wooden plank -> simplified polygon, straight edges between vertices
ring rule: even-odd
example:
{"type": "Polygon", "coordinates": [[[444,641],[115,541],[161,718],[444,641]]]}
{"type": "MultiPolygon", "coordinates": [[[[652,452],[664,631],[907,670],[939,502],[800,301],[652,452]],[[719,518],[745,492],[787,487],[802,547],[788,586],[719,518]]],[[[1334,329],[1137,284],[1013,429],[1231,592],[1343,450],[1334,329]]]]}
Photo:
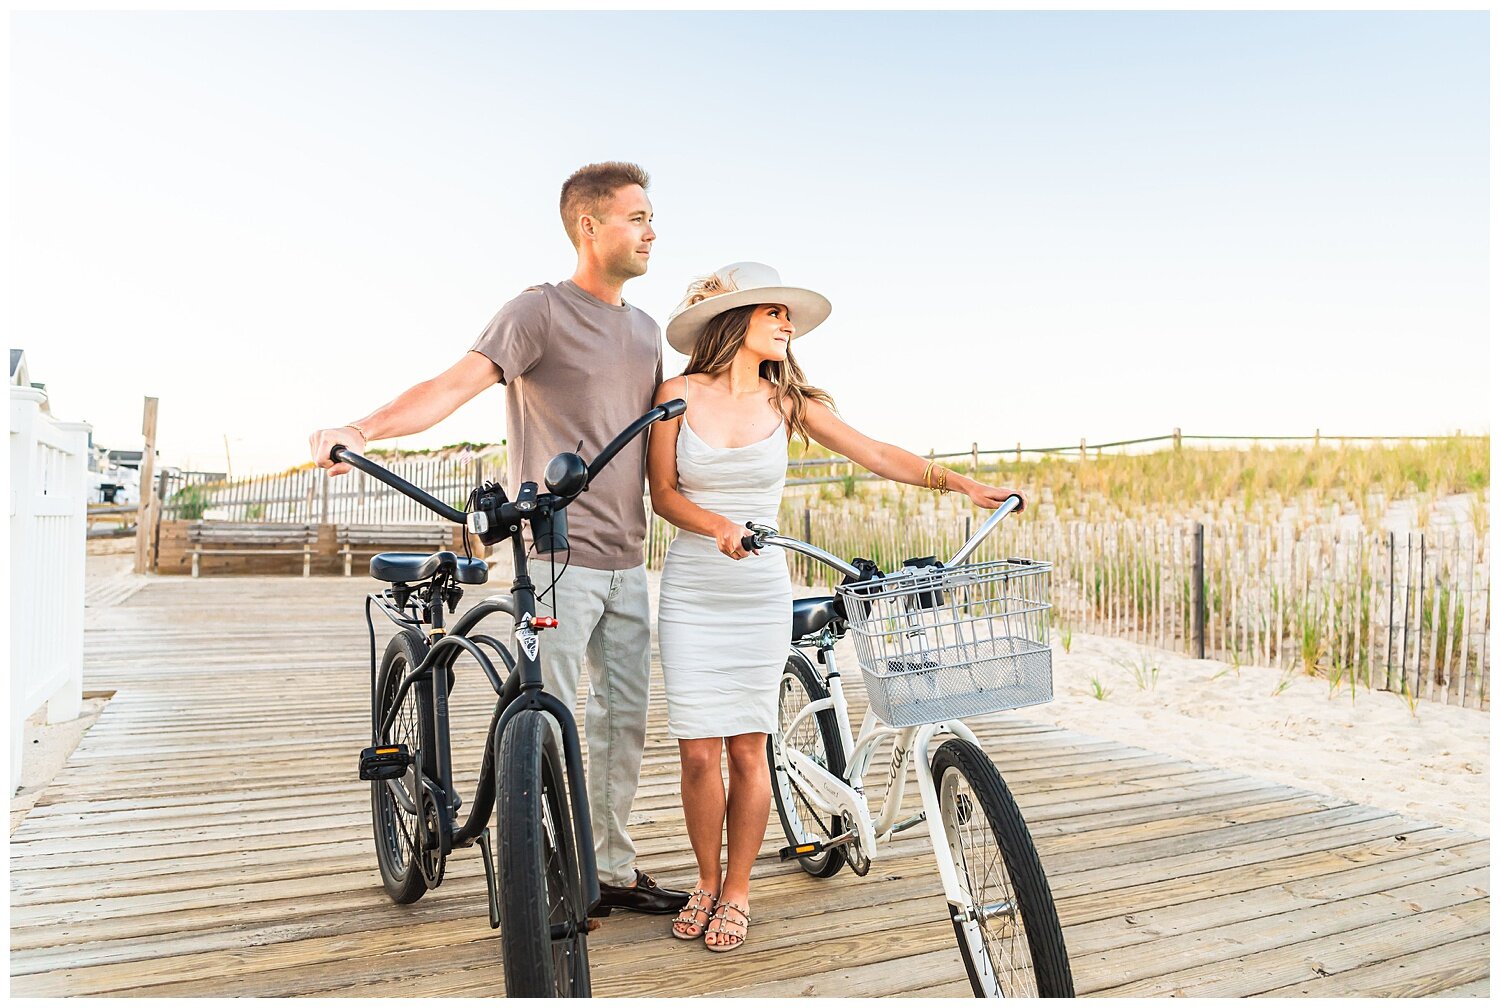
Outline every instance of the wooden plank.
{"type": "Polygon", "coordinates": [[[1283,884],[1269,884],[1253,890],[1212,895],[1197,894],[1192,900],[1151,909],[1131,910],[1081,923],[1068,919],[1067,938],[1070,953],[1075,957],[1106,951],[1119,952],[1160,938],[1205,932],[1218,927],[1275,914],[1451,878],[1488,869],[1488,848],[1482,844],[1474,848],[1435,851],[1394,862],[1383,862],[1283,884]]]}
{"type": "MultiPolygon", "coordinates": [[[[1341,933],[1337,942],[1324,937],[1288,942],[1277,947],[1182,970],[1176,970],[1144,980],[1098,988],[1097,992],[1113,997],[1170,996],[1212,997],[1267,993],[1292,985],[1382,962],[1399,954],[1419,951],[1488,934],[1489,900],[1482,899],[1452,907],[1371,924],[1341,933]]],[[[1350,990],[1345,985],[1340,993],[1369,996],[1384,994],[1384,990],[1350,990]]],[[[1284,940],[1294,936],[1283,932],[1284,940]]]]}
{"type": "MultiPolygon", "coordinates": [[[[1485,978],[1443,990],[1429,996],[1449,998],[1488,998],[1490,994],[1490,983],[1487,975],[1485,978]]],[[[1487,946],[1480,954],[1487,960],[1488,952],[1487,946]]]]}
{"type": "MultiPolygon", "coordinates": [[[[1474,902],[1487,903],[1488,869],[1478,868],[1464,874],[1375,893],[1276,912],[1257,906],[1262,890],[1248,895],[1245,919],[1212,927],[1089,954],[1070,948],[1073,966],[1080,975],[1098,976],[1110,991],[1133,982],[1151,983],[1168,971],[1174,974],[1281,947],[1293,936],[1310,940],[1316,936],[1331,944],[1341,940],[1345,933],[1376,924],[1410,922],[1416,928],[1413,915],[1449,909],[1474,902]]],[[[1408,942],[1415,933],[1400,932],[1398,938],[1408,942]]]]}
{"type": "Polygon", "coordinates": [[[1361,967],[1323,974],[1313,979],[1267,992],[1267,996],[1290,997],[1340,997],[1356,992],[1370,996],[1401,998],[1423,997],[1488,996],[1489,935],[1485,933],[1406,953],[1361,967]],[[1470,993],[1458,993],[1466,988],[1470,993]]]}
{"type": "MultiPolygon", "coordinates": [[[[417,986],[428,994],[492,994],[504,989],[495,933],[486,926],[481,868],[470,851],[454,855],[444,887],[407,908],[391,906],[379,886],[369,841],[368,787],[354,780],[352,760],[365,734],[368,683],[363,625],[330,613],[336,604],[357,613],[365,585],[275,577],[222,582],[153,581],[124,608],[97,610],[86,649],[88,686],[117,689],[114,701],[12,843],[12,986],[16,993],[182,996],[408,995],[417,986]],[[211,624],[160,618],[207,606],[225,615],[211,624]],[[292,653],[312,635],[327,651],[292,653]]],[[[1309,978],[1284,966],[1246,971],[1238,960],[1279,950],[1315,931],[1363,949],[1337,970],[1364,984],[1384,962],[1406,962],[1457,989],[1479,980],[1474,954],[1437,963],[1409,930],[1368,930],[1380,924],[1431,925],[1421,917],[1487,902],[1488,844],[1467,834],[1413,823],[1391,813],[1025,720],[1023,712],[976,720],[974,726],[1025,810],[1054,889],[1082,990],[1157,979],[1144,974],[1222,961],[1233,978],[1223,989],[1248,994],[1272,974],[1287,986],[1309,978]]],[[[923,826],[886,843],[870,877],[815,880],[774,857],[781,840],[773,823],[754,870],[752,942],[733,956],[708,956],[695,944],[666,939],[664,919],[615,914],[590,942],[600,994],[783,996],[968,996],[923,826]]],[[[675,752],[664,734],[665,708],[658,683],[632,828],[643,866],[668,883],[689,884],[696,867],[682,835],[675,752]]],[[[474,764],[489,717],[488,687],[470,673],[455,698],[457,765],[474,764]]],[[[1116,618],[1141,633],[1139,581],[1134,567],[1116,575],[1116,618]]],[[[856,675],[846,679],[856,717],[865,705],[856,675]]],[[[885,793],[877,770],[868,794],[885,793]]]]}

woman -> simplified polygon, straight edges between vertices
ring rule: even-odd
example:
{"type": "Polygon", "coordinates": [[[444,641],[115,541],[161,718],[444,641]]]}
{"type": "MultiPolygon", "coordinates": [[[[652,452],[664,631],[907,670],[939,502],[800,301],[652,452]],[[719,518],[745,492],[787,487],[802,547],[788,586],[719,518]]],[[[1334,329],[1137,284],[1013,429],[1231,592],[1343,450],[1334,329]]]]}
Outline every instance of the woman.
{"type": "Polygon", "coordinates": [[[987,486],[859,433],[837,417],[829,394],[809,384],[790,353],[791,340],[816,328],[832,311],[827,298],[809,290],[783,286],[775,269],[741,261],[695,283],[667,326],[667,342],[691,359],[684,373],[661,384],[656,400],[686,399],[686,414],[653,430],[647,463],[653,509],[681,530],[669,547],[661,580],[658,633],[672,735],[680,742],[683,812],[700,874],[688,905],[672,924],[673,937],[691,940],[702,936],[710,951],[727,952],[744,944],[750,922],[749,875],[767,828],[771,798],[765,739],[776,728],[778,683],[790,640],[792,591],[783,551],[747,552],[741,546],[746,521],[776,523],[792,436],[813,440],[890,480],[965,493],[981,507],[996,508],[1015,491],[987,486]],[[720,760],[727,749],[729,770],[727,795],[720,760]],[[720,860],[726,823],[728,830],[728,865],[720,860]]]}

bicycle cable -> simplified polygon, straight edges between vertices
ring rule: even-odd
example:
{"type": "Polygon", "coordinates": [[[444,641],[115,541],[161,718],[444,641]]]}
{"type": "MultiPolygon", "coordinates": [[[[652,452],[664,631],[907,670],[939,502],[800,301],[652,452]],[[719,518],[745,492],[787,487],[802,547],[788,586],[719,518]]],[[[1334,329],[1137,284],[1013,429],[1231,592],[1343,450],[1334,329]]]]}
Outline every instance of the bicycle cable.
{"type": "Polygon", "coordinates": [[[475,487],[470,493],[464,505],[465,522],[462,528],[462,540],[466,560],[472,561],[473,557],[470,542],[470,534],[467,519],[468,515],[473,512],[479,488],[475,487]]]}
{"type": "MultiPolygon", "coordinates": [[[[549,561],[551,582],[546,590],[536,596],[536,601],[539,608],[544,598],[551,593],[552,597],[550,604],[553,618],[556,619],[556,596],[554,590],[560,577],[566,573],[571,561],[571,544],[565,550],[565,558],[561,574],[558,572],[556,562],[556,551],[549,553],[549,561]]],[[[530,551],[534,554],[538,551],[534,540],[530,551]]]]}

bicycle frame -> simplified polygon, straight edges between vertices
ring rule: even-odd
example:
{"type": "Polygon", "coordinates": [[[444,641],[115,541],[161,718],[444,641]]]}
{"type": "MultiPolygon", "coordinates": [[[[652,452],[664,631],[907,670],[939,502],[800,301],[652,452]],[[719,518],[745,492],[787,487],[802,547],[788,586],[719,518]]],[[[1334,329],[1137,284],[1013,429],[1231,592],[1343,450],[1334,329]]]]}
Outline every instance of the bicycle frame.
{"type": "MultiPolygon", "coordinates": [[[[978,745],[977,737],[961,720],[897,729],[881,724],[872,712],[866,712],[857,740],[852,737],[848,709],[831,646],[819,648],[820,660],[830,669],[824,677],[830,696],[806,705],[796,716],[783,734],[790,735],[802,722],[826,710],[833,710],[848,757],[846,779],[840,779],[796,750],[782,750],[786,772],[810,804],[827,814],[850,817],[862,852],[873,861],[877,857],[878,845],[890,839],[893,835],[922,821],[940,822],[938,795],[930,772],[932,739],[942,733],[952,734],[978,745]],[[873,820],[862,782],[872,766],[877,748],[888,738],[895,739],[889,770],[889,785],[877,819],[873,820]],[[924,812],[904,822],[897,822],[907,786],[907,770],[914,764],[924,812]]],[[[951,858],[937,857],[946,898],[953,907],[963,906],[964,896],[951,858]]]]}
{"type": "MultiPolygon", "coordinates": [[[[815,643],[819,662],[828,668],[823,677],[830,696],[807,704],[781,734],[788,737],[807,720],[824,711],[833,711],[847,759],[845,780],[839,778],[798,751],[778,748],[777,755],[792,785],[819,811],[852,820],[852,833],[865,857],[875,860],[879,844],[922,821],[941,823],[941,814],[936,785],[932,777],[930,752],[935,736],[949,733],[980,747],[979,739],[962,721],[953,720],[898,729],[882,724],[871,710],[866,712],[857,740],[851,732],[849,713],[833,651],[834,635],[825,629],[819,637],[792,643],[795,651],[806,662],[802,647],[815,643]],[[893,739],[887,791],[877,819],[872,817],[863,782],[874,761],[877,748],[888,738],[893,739]],[[914,765],[923,808],[921,815],[897,822],[907,787],[907,770],[914,765]]],[[[772,527],[752,525],[746,546],[778,545],[811,556],[853,579],[863,578],[865,571],[813,545],[779,535],[772,527]]],[[[967,895],[960,885],[956,867],[945,843],[933,836],[933,848],[946,898],[957,919],[967,895]]],[[[1022,503],[1013,495],[989,516],[946,565],[953,566],[963,563],[1004,519],[1022,503]]],[[[784,795],[784,806],[792,806],[791,795],[784,795]]]]}
{"type": "MultiPolygon", "coordinates": [[[[534,585],[527,573],[526,546],[519,536],[511,538],[516,573],[509,600],[486,599],[464,613],[450,631],[444,630],[441,592],[428,609],[432,630],[425,636],[428,649],[420,664],[402,679],[384,723],[374,721],[377,709],[373,622],[371,628],[372,744],[378,744],[409,689],[430,690],[430,703],[419,705],[431,710],[434,752],[424,758],[432,785],[439,790],[447,814],[440,817],[439,856],[446,858],[454,849],[471,845],[486,829],[494,809],[495,790],[491,762],[494,739],[502,737],[507,722],[522,710],[534,709],[548,712],[559,725],[580,868],[585,884],[585,905],[592,907],[600,897],[578,729],[570,709],[544,689],[536,637],[539,632],[529,621],[537,606],[534,585]],[[453,780],[447,698],[447,679],[460,653],[474,657],[499,698],[487,736],[488,740],[470,814],[464,825],[455,831],[452,817],[463,804],[453,780]],[[507,653],[492,636],[469,634],[481,620],[500,611],[515,616],[514,631],[522,645],[517,656],[507,661],[507,653]],[[502,680],[493,662],[479,644],[490,646],[507,666],[507,678],[502,680]]],[[[400,627],[420,631],[422,625],[388,603],[383,595],[367,595],[367,618],[372,602],[400,627]]],[[[408,812],[414,811],[392,781],[389,785],[398,803],[408,812]]]]}

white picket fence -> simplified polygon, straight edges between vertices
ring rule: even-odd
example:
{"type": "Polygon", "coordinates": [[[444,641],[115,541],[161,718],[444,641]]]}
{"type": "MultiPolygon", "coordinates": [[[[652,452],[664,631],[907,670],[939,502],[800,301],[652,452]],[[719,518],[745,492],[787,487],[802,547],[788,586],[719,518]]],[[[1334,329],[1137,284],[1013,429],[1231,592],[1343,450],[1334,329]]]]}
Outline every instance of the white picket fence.
{"type": "Polygon", "coordinates": [[[84,583],[86,539],[88,424],[57,421],[41,409],[47,394],[29,387],[10,387],[11,514],[10,627],[10,785],[12,793],[21,785],[26,720],[45,704],[49,723],[79,717],[82,700],[84,583]]]}

